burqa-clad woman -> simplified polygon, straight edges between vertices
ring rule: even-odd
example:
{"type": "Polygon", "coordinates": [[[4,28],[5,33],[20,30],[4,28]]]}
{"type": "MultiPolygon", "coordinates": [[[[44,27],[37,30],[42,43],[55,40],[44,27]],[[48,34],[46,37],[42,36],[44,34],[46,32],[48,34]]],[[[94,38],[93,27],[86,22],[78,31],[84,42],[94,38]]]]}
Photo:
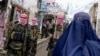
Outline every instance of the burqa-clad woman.
{"type": "Polygon", "coordinates": [[[83,12],[82,12],[75,14],[74,18],[72,22],[69,26],[64,32],[58,41],[53,51],[53,55],[51,56],[100,56],[100,41],[97,36],[92,27],[90,22],[90,18],[88,14],[83,12]]]}

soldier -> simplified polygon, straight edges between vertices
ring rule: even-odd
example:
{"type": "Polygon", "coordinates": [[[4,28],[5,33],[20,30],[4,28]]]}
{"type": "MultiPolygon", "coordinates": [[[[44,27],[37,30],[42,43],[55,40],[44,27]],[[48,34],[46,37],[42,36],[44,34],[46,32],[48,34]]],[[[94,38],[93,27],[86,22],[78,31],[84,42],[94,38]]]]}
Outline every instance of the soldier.
{"type": "Polygon", "coordinates": [[[58,40],[52,37],[54,36],[52,36],[49,41],[48,44],[47,50],[48,52],[47,56],[52,56],[52,53],[55,45],[57,41],[58,40]]]}
{"type": "Polygon", "coordinates": [[[47,38],[48,36],[48,30],[47,23],[47,19],[43,19],[42,30],[42,38],[47,38]],[[46,32],[46,33],[45,34],[45,32],[46,32]]]}
{"type": "Polygon", "coordinates": [[[31,33],[30,31],[31,35],[31,37],[27,40],[29,40],[28,43],[29,43],[28,48],[29,48],[28,51],[28,56],[35,56],[36,55],[37,47],[37,43],[38,35],[37,37],[38,32],[37,19],[38,18],[33,18],[30,25],[31,33]]]}
{"type": "Polygon", "coordinates": [[[47,49],[48,51],[48,56],[52,56],[52,53],[57,41],[58,40],[60,35],[61,35],[62,27],[62,25],[58,24],[55,26],[55,24],[50,24],[51,22],[49,24],[49,30],[51,31],[49,31],[52,35],[50,38],[47,49]],[[53,36],[55,29],[56,26],[56,32],[57,36],[53,36]]]}
{"type": "Polygon", "coordinates": [[[55,25],[53,21],[52,23],[53,20],[49,20],[48,29],[49,29],[50,39],[48,43],[47,52],[48,50],[48,55],[46,56],[52,56],[52,52],[57,40],[57,39],[54,38],[55,25]]]}
{"type": "Polygon", "coordinates": [[[56,36],[58,40],[61,35],[64,29],[63,30],[64,22],[64,15],[57,15],[56,22],[56,36]]]}
{"type": "MultiPolygon", "coordinates": [[[[24,56],[25,52],[24,48],[25,49],[24,47],[26,46],[25,43],[26,45],[25,41],[26,43],[26,36],[27,38],[26,34],[27,22],[27,18],[28,17],[24,16],[20,18],[18,22],[14,22],[16,23],[12,26],[14,26],[9,34],[9,36],[8,45],[7,43],[8,47],[7,50],[8,48],[7,52],[7,56],[24,56]],[[10,34],[11,34],[11,35],[10,36],[10,34]]],[[[22,15],[21,14],[21,16],[22,16],[22,15]]]]}
{"type": "Polygon", "coordinates": [[[4,12],[2,12],[2,14],[0,16],[0,49],[4,48],[3,47],[3,41],[4,35],[3,37],[4,27],[4,12]]]}

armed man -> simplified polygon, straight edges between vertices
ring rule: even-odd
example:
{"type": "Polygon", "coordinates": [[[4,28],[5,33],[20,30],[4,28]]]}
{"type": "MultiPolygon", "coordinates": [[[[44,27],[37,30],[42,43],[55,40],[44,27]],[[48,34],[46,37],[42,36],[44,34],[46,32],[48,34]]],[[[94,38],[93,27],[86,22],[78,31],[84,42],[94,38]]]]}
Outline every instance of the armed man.
{"type": "Polygon", "coordinates": [[[55,24],[53,19],[49,20],[48,21],[48,30],[50,35],[50,39],[48,43],[47,49],[48,53],[47,56],[52,56],[52,52],[56,42],[56,39],[54,37],[55,28],[55,24]]]}
{"type": "Polygon", "coordinates": [[[35,56],[37,51],[37,45],[38,33],[38,29],[37,18],[33,18],[30,23],[30,27],[28,27],[32,30],[30,32],[31,36],[28,40],[28,44],[29,42],[28,47],[28,56],[35,56]]]}
{"type": "Polygon", "coordinates": [[[26,47],[27,41],[27,32],[26,34],[27,30],[27,26],[28,18],[27,14],[21,14],[19,21],[15,22],[16,23],[12,26],[15,26],[10,28],[12,28],[9,34],[9,38],[7,39],[7,43],[8,42],[6,46],[7,50],[7,56],[25,56],[26,47]]]}

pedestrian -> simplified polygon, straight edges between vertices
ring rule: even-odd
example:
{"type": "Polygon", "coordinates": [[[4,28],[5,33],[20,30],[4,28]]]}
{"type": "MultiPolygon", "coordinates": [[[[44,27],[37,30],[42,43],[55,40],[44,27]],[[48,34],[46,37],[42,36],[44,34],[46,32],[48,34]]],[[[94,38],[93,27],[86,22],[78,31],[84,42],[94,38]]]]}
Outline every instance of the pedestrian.
{"type": "Polygon", "coordinates": [[[64,23],[63,30],[63,31],[68,27],[69,23],[67,20],[67,23],[64,23]]]}
{"type": "Polygon", "coordinates": [[[0,15],[0,49],[4,48],[3,47],[3,42],[4,34],[3,36],[4,28],[4,13],[3,11],[0,15]]]}
{"type": "Polygon", "coordinates": [[[57,40],[58,39],[54,38],[55,25],[52,21],[51,19],[49,22],[48,29],[49,27],[48,31],[49,29],[50,39],[48,43],[47,49],[48,53],[47,56],[52,56],[52,53],[57,40]]]}
{"type": "Polygon", "coordinates": [[[56,20],[56,38],[60,39],[59,38],[59,35],[60,37],[62,33],[64,29],[63,30],[64,22],[64,15],[57,15],[56,20]]]}
{"type": "Polygon", "coordinates": [[[100,38],[99,40],[91,25],[90,21],[90,17],[87,13],[83,12],[78,12],[80,13],[75,14],[74,18],[70,25],[68,27],[64,32],[58,41],[53,51],[53,52],[52,56],[100,56],[100,38]]]}
{"type": "Polygon", "coordinates": [[[58,39],[55,39],[53,36],[49,38],[51,39],[49,40],[47,49],[46,49],[48,52],[47,56],[52,56],[52,53],[56,43],[58,39]]]}
{"type": "Polygon", "coordinates": [[[51,38],[54,34],[55,30],[55,25],[53,21],[53,19],[49,19],[48,26],[48,31],[51,36],[50,36],[51,38]]]}
{"type": "Polygon", "coordinates": [[[29,27],[31,31],[30,32],[31,36],[28,40],[28,45],[29,43],[28,48],[28,56],[35,56],[37,51],[37,45],[38,35],[38,31],[37,18],[33,18],[30,24],[30,27],[29,27]],[[35,22],[36,22],[36,23],[35,24],[35,22]]]}
{"type": "Polygon", "coordinates": [[[42,38],[47,38],[48,36],[48,30],[47,23],[47,19],[43,19],[42,30],[42,38]]]}
{"type": "MultiPolygon", "coordinates": [[[[26,37],[27,23],[27,17],[25,16],[22,17],[23,14],[21,14],[21,17],[18,22],[14,22],[16,23],[12,26],[15,26],[11,29],[10,33],[7,33],[10,35],[7,41],[8,42],[7,46],[8,44],[7,51],[7,56],[23,56],[24,55],[25,56],[26,45],[24,44],[26,44],[26,40],[27,36],[26,37]]],[[[26,15],[26,14],[25,13],[25,15],[26,15]]]]}

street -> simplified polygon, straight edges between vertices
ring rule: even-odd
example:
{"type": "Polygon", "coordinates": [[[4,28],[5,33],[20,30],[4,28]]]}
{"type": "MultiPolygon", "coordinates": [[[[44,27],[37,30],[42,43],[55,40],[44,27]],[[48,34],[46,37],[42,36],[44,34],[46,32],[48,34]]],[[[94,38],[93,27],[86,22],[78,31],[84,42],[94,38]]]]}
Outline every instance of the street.
{"type": "Polygon", "coordinates": [[[100,22],[100,0],[61,0],[0,0],[0,56],[47,56],[48,52],[46,49],[48,48],[50,55],[51,56],[90,56],[100,56],[100,44],[97,43],[100,43],[100,24],[99,26],[100,22]],[[78,50],[81,49],[84,53],[84,55],[81,51],[82,55],[76,55],[77,53],[80,54],[78,51],[76,53],[75,51],[76,49],[78,50]],[[84,49],[86,49],[89,51],[84,52],[84,49]],[[79,47],[83,47],[78,49],[77,46],[79,47]],[[51,55],[52,53],[52,49],[53,51],[53,55],[51,55]],[[74,53],[76,54],[71,54],[74,53]],[[90,55],[85,55],[88,54],[90,55]],[[57,42],[57,46],[56,44],[57,42]],[[73,48],[77,48],[75,49],[73,48]],[[89,53],[86,53],[87,52],[89,53]]]}
{"type": "Polygon", "coordinates": [[[47,56],[47,52],[46,49],[48,45],[48,40],[45,41],[41,44],[38,45],[37,52],[36,56],[47,56]]]}

